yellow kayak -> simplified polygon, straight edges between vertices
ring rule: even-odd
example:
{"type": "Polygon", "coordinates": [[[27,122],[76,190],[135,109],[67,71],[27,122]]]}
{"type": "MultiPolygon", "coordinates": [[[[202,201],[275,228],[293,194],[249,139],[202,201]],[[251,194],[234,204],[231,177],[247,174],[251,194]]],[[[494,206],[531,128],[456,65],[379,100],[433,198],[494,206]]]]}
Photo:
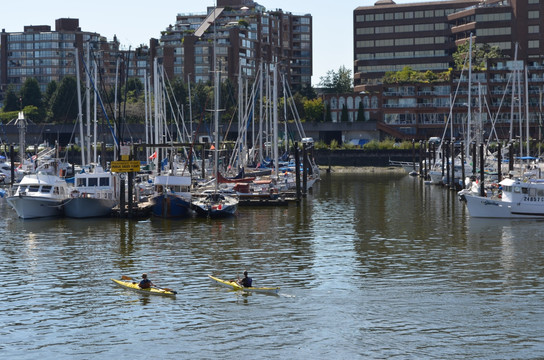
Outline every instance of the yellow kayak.
{"type": "Polygon", "coordinates": [[[124,281],[122,280],[110,279],[114,282],[119,285],[123,287],[142,292],[159,295],[167,295],[174,296],[178,293],[177,292],[170,289],[167,290],[165,289],[154,287],[143,289],[139,287],[137,282],[129,281],[124,281]]]}
{"type": "Polygon", "coordinates": [[[240,285],[235,281],[223,280],[218,278],[211,275],[208,275],[211,280],[218,284],[229,288],[236,291],[256,292],[274,294],[279,294],[279,287],[244,287],[240,285]]]}

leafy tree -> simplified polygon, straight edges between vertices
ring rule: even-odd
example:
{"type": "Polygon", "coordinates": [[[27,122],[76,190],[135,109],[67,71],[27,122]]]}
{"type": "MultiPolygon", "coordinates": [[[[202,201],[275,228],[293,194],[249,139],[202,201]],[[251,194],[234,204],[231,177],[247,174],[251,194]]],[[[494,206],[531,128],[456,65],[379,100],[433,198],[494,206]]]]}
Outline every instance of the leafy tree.
{"type": "Polygon", "coordinates": [[[31,105],[35,106],[38,108],[40,108],[42,104],[42,96],[38,82],[35,78],[28,78],[23,84],[21,89],[20,94],[22,101],[22,106],[25,107],[31,105]]]}
{"type": "Polygon", "coordinates": [[[321,121],[323,120],[324,106],[323,101],[319,98],[311,100],[305,100],[303,105],[307,120],[316,122],[321,121]]]}
{"type": "Polygon", "coordinates": [[[326,110],[325,121],[328,122],[332,122],[332,117],[331,108],[330,104],[327,104],[326,110]]]}
{"type": "Polygon", "coordinates": [[[317,93],[314,87],[308,84],[309,85],[306,85],[299,91],[302,96],[308,99],[312,100],[317,98],[317,93]]]}
{"type": "Polygon", "coordinates": [[[366,121],[364,109],[363,101],[360,101],[359,106],[358,112],[357,115],[357,121],[361,122],[366,121]]]}
{"type": "Polygon", "coordinates": [[[325,88],[328,92],[333,93],[344,93],[351,92],[352,88],[353,80],[351,74],[351,70],[347,69],[345,66],[341,66],[337,71],[329,70],[325,76],[321,77],[319,85],[325,88]]]}
{"type": "Polygon", "coordinates": [[[50,82],[49,82],[46,88],[46,92],[43,96],[43,104],[47,107],[49,108],[50,104],[50,102],[58,88],[58,83],[54,80],[50,82]]]}
{"type": "Polygon", "coordinates": [[[348,110],[346,104],[344,104],[341,111],[341,122],[347,122],[349,121],[349,117],[348,110]]]}
{"type": "Polygon", "coordinates": [[[21,110],[19,102],[19,99],[14,90],[12,86],[10,84],[7,89],[5,96],[4,103],[3,111],[6,112],[21,110]]]}
{"type": "Polygon", "coordinates": [[[50,108],[53,121],[60,121],[66,123],[73,123],[77,118],[78,113],[77,94],[77,83],[75,77],[64,77],[61,82],[50,103],[50,108]]]}
{"type": "MultiPolygon", "coordinates": [[[[486,69],[488,59],[503,58],[504,56],[501,52],[500,48],[496,46],[492,46],[486,43],[487,44],[473,44],[472,51],[472,64],[473,70],[477,71],[486,69]]],[[[466,42],[458,46],[456,52],[452,55],[454,60],[456,70],[460,70],[464,68],[468,68],[469,63],[469,59],[466,58],[469,51],[470,45],[469,41],[466,42]]]]}

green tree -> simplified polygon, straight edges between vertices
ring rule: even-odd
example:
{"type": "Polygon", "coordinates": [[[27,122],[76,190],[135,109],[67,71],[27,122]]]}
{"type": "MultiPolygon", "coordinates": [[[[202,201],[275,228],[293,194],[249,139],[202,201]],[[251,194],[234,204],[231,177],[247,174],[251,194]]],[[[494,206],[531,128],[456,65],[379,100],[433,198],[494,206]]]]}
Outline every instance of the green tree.
{"type": "Polygon", "coordinates": [[[5,96],[3,111],[6,112],[17,111],[21,109],[20,106],[19,99],[12,86],[8,86],[5,96]]]}
{"type": "Polygon", "coordinates": [[[77,85],[76,78],[68,76],[63,78],[57,90],[51,100],[50,106],[51,114],[53,120],[65,123],[73,123],[77,118],[78,112],[77,85]]]}
{"type": "Polygon", "coordinates": [[[326,107],[326,111],[325,120],[327,122],[332,122],[332,118],[331,107],[329,103],[328,103],[326,107]]]}
{"type": "Polygon", "coordinates": [[[341,122],[347,122],[349,121],[349,117],[348,110],[346,105],[345,103],[342,107],[341,114],[341,122]]]}
{"type": "Polygon", "coordinates": [[[359,106],[358,112],[357,115],[357,121],[361,122],[366,121],[364,109],[363,101],[360,101],[359,106]]]}
{"type": "Polygon", "coordinates": [[[325,76],[321,77],[319,85],[323,87],[330,93],[344,93],[351,92],[353,88],[352,87],[353,81],[351,71],[344,66],[341,66],[337,71],[333,70],[329,70],[325,76]]]}
{"type": "Polygon", "coordinates": [[[46,88],[46,92],[43,96],[43,103],[48,109],[50,106],[50,102],[58,88],[58,83],[54,80],[50,82],[49,82],[46,88]]]}
{"type": "Polygon", "coordinates": [[[23,84],[21,89],[20,94],[22,101],[22,106],[25,107],[31,105],[35,106],[39,109],[42,105],[42,96],[38,82],[35,78],[27,78],[23,84]]]}
{"type": "Polygon", "coordinates": [[[310,100],[316,99],[317,97],[317,93],[314,87],[308,84],[309,85],[305,85],[300,91],[300,94],[304,97],[310,100]]]}
{"type": "Polygon", "coordinates": [[[323,120],[324,106],[323,101],[319,98],[315,99],[309,100],[304,101],[303,105],[307,120],[316,122],[321,121],[323,120]]]}
{"type": "MultiPolygon", "coordinates": [[[[486,69],[488,59],[504,58],[504,56],[499,47],[486,44],[473,44],[472,51],[472,59],[471,59],[473,70],[478,71],[486,69]]],[[[467,55],[469,51],[470,45],[469,41],[466,42],[458,46],[456,52],[452,54],[454,61],[456,70],[460,70],[464,68],[468,68],[469,62],[467,55]]]]}

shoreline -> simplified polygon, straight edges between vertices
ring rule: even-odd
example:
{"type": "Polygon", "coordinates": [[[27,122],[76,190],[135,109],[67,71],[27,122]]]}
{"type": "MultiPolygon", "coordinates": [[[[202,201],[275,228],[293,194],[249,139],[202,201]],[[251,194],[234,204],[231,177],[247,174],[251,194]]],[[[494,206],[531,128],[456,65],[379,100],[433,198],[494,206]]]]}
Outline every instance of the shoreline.
{"type": "Polygon", "coordinates": [[[363,167],[355,166],[332,166],[320,168],[320,173],[328,173],[330,168],[330,173],[375,173],[382,174],[387,173],[402,174],[406,174],[406,171],[401,167],[389,166],[385,167],[367,166],[361,166],[363,167]]]}

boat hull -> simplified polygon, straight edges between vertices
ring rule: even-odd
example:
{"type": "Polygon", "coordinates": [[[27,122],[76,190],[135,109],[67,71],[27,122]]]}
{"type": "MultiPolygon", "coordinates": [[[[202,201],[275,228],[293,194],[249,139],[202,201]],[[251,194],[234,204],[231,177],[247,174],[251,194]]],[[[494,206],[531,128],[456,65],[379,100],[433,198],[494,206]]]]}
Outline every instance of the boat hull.
{"type": "Polygon", "coordinates": [[[272,294],[278,294],[280,289],[279,287],[244,287],[240,285],[234,281],[223,280],[219,278],[210,275],[207,276],[216,284],[232,289],[231,290],[239,291],[252,292],[272,294]]]}
{"type": "Polygon", "coordinates": [[[63,214],[62,207],[63,201],[58,199],[49,198],[33,196],[9,196],[6,200],[14,209],[19,217],[25,219],[52,217],[59,217],[63,214]]]}
{"type": "Polygon", "coordinates": [[[65,216],[73,218],[81,218],[104,217],[111,216],[112,210],[117,203],[115,200],[99,198],[74,198],[67,200],[64,204],[64,212],[65,216]]]}
{"type": "Polygon", "coordinates": [[[126,288],[139,292],[156,295],[175,296],[177,292],[170,291],[163,289],[154,287],[145,289],[140,288],[136,282],[111,279],[113,282],[125,288],[126,288]]]}
{"type": "Polygon", "coordinates": [[[186,218],[192,216],[191,206],[191,202],[187,200],[180,196],[168,194],[169,195],[159,195],[152,198],[152,214],[155,216],[165,218],[186,218]]]}
{"type": "Polygon", "coordinates": [[[544,202],[529,202],[523,201],[513,202],[476,195],[465,192],[460,192],[461,199],[466,202],[466,206],[471,217],[486,218],[544,218],[544,202]]]}

